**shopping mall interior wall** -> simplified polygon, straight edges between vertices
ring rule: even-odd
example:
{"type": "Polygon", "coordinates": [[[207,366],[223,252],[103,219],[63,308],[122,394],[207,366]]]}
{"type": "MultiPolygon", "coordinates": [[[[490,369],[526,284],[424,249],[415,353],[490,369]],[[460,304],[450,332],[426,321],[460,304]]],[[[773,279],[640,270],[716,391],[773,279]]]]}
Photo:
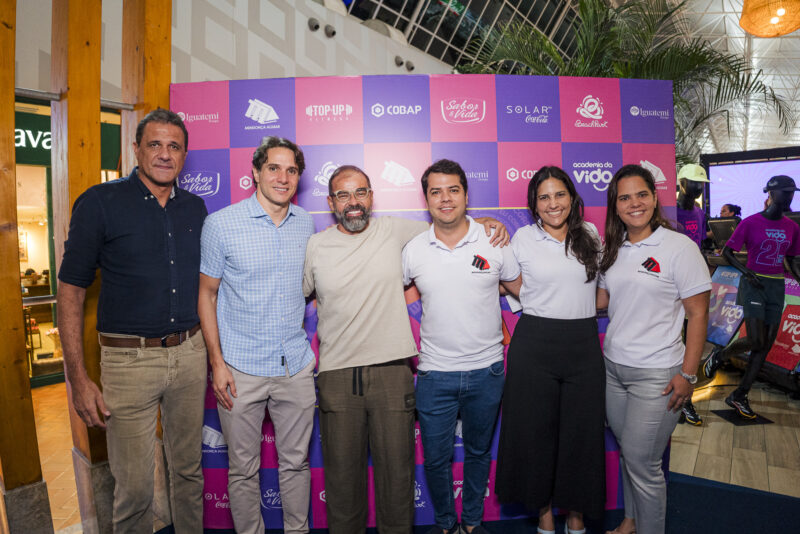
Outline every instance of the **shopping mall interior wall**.
{"type": "MultiPolygon", "coordinates": [[[[450,67],[415,48],[403,45],[362,25],[360,20],[350,16],[343,16],[311,0],[237,0],[233,2],[218,0],[173,0],[172,27],[172,81],[176,83],[204,81],[338,75],[407,74],[406,66],[395,65],[396,55],[414,64],[413,74],[450,73],[450,67]],[[308,27],[308,18],[317,18],[322,27],[313,33],[308,27]],[[329,39],[323,30],[328,23],[336,29],[336,35],[329,39]]],[[[26,0],[17,4],[16,87],[50,92],[51,0],[26,0]]],[[[122,1],[118,0],[103,0],[101,73],[102,79],[101,96],[105,99],[121,102],[122,1]]]]}

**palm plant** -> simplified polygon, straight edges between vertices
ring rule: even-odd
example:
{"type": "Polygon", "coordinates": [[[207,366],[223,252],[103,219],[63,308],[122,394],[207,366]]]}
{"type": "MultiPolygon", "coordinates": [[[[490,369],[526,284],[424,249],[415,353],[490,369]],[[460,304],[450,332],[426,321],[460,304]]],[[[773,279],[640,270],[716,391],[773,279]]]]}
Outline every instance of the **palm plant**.
{"type": "Polygon", "coordinates": [[[680,11],[686,0],[675,5],[669,0],[631,0],[618,7],[609,6],[605,0],[578,0],[578,18],[574,24],[575,38],[574,54],[566,56],[540,31],[526,23],[512,22],[500,31],[494,31],[473,42],[468,52],[476,58],[474,63],[458,66],[460,72],[505,73],[540,75],[613,77],[672,80],[676,139],[676,158],[679,163],[697,162],[703,142],[713,126],[722,122],[730,134],[733,117],[755,112],[775,113],[783,133],[788,133],[795,121],[795,115],[788,102],[764,83],[761,71],[750,68],[742,57],[715,50],[706,40],[688,39],[681,27],[680,11]]]}

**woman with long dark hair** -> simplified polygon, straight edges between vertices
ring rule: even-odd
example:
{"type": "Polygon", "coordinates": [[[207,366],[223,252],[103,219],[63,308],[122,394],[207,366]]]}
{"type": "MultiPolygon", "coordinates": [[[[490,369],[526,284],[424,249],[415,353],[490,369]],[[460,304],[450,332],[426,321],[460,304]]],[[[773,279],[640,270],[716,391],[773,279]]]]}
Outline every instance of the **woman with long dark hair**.
{"type": "Polygon", "coordinates": [[[554,533],[553,506],[569,510],[565,531],[571,534],[584,533],[583,515],[601,518],[605,502],[604,415],[603,401],[604,371],[596,320],[596,287],[600,248],[600,240],[595,227],[583,219],[583,202],[567,174],[559,167],[543,167],[533,176],[528,188],[528,204],[535,222],[518,230],[512,239],[512,247],[522,271],[522,279],[512,290],[519,295],[524,312],[516,326],[508,353],[507,377],[504,391],[497,471],[496,491],[501,502],[521,502],[530,510],[539,513],[538,533],[554,533]]]}
{"type": "Polygon", "coordinates": [[[605,240],[597,300],[598,309],[607,306],[610,320],[603,346],[606,362],[606,418],[619,444],[625,504],[625,519],[612,533],[617,534],[664,534],[667,489],[660,460],[684,403],[691,398],[706,331],[711,283],[706,264],[698,248],[688,237],[673,230],[661,213],[653,176],[648,170],[638,165],[625,165],[613,176],[608,189],[605,240]],[[685,315],[687,321],[685,346],[680,335],[685,315]]]}

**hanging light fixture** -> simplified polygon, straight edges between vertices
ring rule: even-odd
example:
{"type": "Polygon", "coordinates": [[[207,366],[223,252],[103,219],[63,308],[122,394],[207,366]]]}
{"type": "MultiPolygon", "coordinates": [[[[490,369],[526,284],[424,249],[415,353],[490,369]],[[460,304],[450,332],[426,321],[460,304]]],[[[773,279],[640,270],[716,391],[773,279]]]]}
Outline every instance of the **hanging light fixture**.
{"type": "Polygon", "coordinates": [[[792,33],[800,28],[800,0],[744,0],[743,8],[739,23],[740,27],[754,36],[766,38],[776,37],[792,33]]]}

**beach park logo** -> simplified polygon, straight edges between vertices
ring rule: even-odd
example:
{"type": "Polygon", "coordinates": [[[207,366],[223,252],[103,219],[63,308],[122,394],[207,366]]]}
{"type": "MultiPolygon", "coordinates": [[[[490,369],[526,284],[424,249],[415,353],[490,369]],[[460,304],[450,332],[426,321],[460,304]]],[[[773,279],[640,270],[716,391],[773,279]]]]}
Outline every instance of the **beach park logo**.
{"type": "Polygon", "coordinates": [[[581,102],[576,111],[581,117],[588,120],[576,119],[575,127],[582,128],[608,128],[608,120],[603,121],[604,109],[601,100],[591,95],[586,95],[581,102]]]}
{"type": "Polygon", "coordinates": [[[425,508],[427,502],[423,498],[423,493],[422,488],[419,483],[415,479],[414,486],[414,504],[415,508],[425,508]]]}
{"type": "Polygon", "coordinates": [[[326,161],[319,170],[316,174],[314,178],[315,182],[324,187],[328,187],[329,182],[331,177],[333,173],[340,165],[331,161],[326,161]]]}
{"type": "Polygon", "coordinates": [[[245,113],[245,117],[258,124],[255,125],[245,125],[244,130],[269,129],[279,128],[277,122],[280,118],[278,114],[272,106],[258,99],[254,98],[248,100],[248,107],[245,113]]]}
{"type": "Polygon", "coordinates": [[[220,187],[220,173],[211,171],[193,171],[185,173],[179,177],[178,182],[179,187],[189,192],[199,196],[212,196],[216,195],[220,187]]]}
{"type": "Polygon", "coordinates": [[[353,113],[353,108],[351,104],[339,103],[333,104],[311,104],[305,107],[305,114],[307,119],[313,122],[322,122],[341,121],[348,120],[353,113]]]}
{"type": "Polygon", "coordinates": [[[443,119],[446,123],[453,124],[475,124],[480,123],[484,120],[486,113],[486,101],[482,99],[470,97],[455,97],[442,100],[440,104],[443,119]]]}

